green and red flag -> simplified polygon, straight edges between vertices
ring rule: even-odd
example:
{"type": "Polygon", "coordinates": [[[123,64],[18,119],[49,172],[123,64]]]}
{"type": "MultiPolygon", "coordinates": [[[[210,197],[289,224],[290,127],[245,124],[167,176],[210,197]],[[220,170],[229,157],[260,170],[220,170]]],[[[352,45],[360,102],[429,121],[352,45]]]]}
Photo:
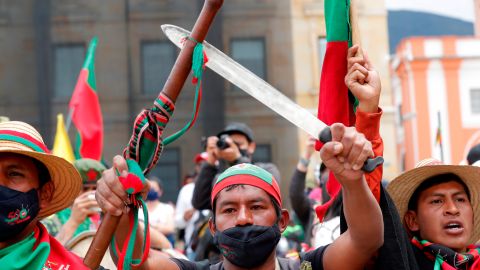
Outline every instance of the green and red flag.
{"type": "Polygon", "coordinates": [[[90,158],[100,161],[102,156],[103,142],[103,122],[98,95],[96,88],[96,82],[94,68],[95,51],[97,44],[97,36],[91,40],[86,57],[71,99],[69,104],[69,108],[72,116],[72,120],[78,131],[76,138],[75,151],[75,156],[77,159],[84,158],[90,158]]]}
{"type": "MultiPolygon", "coordinates": [[[[318,111],[317,117],[328,125],[340,122],[347,126],[353,126],[355,123],[354,102],[355,98],[350,93],[344,82],[345,75],[347,74],[347,55],[348,49],[352,44],[352,34],[349,15],[350,9],[350,0],[341,1],[335,0],[324,0],[327,45],[321,74],[318,111]]],[[[342,187],[334,177],[331,172],[326,187],[331,197],[330,201],[316,208],[317,215],[321,221],[327,210],[342,187]]],[[[323,144],[317,141],[316,149],[319,150],[323,144]]]]}

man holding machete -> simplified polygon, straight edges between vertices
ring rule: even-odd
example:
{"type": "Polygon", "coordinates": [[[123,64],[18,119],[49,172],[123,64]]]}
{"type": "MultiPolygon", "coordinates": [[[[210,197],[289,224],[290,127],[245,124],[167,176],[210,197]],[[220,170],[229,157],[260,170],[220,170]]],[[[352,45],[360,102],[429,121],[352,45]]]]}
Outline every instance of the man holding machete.
{"type": "MultiPolygon", "coordinates": [[[[225,269],[229,270],[244,269],[320,269],[363,269],[371,257],[383,242],[383,224],[380,209],[365,180],[369,175],[360,170],[366,159],[381,154],[383,146],[378,131],[381,111],[378,107],[380,91],[380,81],[378,75],[366,59],[360,59],[349,67],[349,71],[345,79],[347,85],[361,102],[357,113],[357,129],[365,131],[365,136],[352,127],[346,127],[341,124],[331,125],[332,141],[325,144],[320,153],[326,165],[335,175],[343,187],[343,200],[346,219],[349,229],[329,246],[321,247],[304,255],[302,265],[276,257],[275,248],[281,232],[285,229],[289,219],[288,211],[282,208],[282,200],[278,186],[271,174],[256,166],[247,164],[241,164],[230,168],[220,175],[212,190],[211,201],[214,212],[210,223],[210,229],[225,259],[223,262],[213,265],[166,258],[152,251],[140,269],[225,269]],[[368,138],[376,141],[373,148],[368,138]]],[[[120,215],[128,198],[119,181],[115,169],[124,175],[127,169],[125,160],[117,155],[113,161],[113,168],[106,171],[98,184],[97,197],[100,206],[107,212],[113,215],[120,215]]],[[[128,227],[126,218],[122,218],[115,235],[117,243],[123,245],[128,227]]],[[[140,248],[142,244],[141,233],[137,233],[137,240],[134,258],[140,257],[140,248]]],[[[350,49],[349,56],[353,57],[358,49],[358,45],[350,49]]],[[[146,194],[148,186],[142,192],[146,194]]]]}

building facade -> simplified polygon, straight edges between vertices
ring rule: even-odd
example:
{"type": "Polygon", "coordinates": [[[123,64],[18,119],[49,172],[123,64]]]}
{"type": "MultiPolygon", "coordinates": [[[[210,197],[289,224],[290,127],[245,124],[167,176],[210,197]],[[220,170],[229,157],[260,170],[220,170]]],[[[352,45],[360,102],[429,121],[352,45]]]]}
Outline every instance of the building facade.
{"type": "MultiPolygon", "coordinates": [[[[326,37],[324,17],[324,1],[305,0],[303,1],[292,1],[292,31],[294,63],[294,76],[296,98],[298,103],[316,114],[318,103],[318,93],[323,56],[325,52],[326,37]]],[[[384,156],[385,160],[384,169],[384,178],[392,180],[399,172],[395,143],[395,111],[393,105],[392,93],[390,85],[388,41],[387,20],[387,13],[384,0],[356,1],[358,20],[358,27],[361,41],[360,45],[366,50],[371,61],[380,74],[382,85],[382,93],[380,102],[383,112],[381,123],[381,132],[384,142],[384,156]]],[[[299,130],[299,146],[301,150],[304,145],[305,134],[299,130]]]]}
{"type": "Polygon", "coordinates": [[[480,78],[478,74],[480,67],[479,38],[469,37],[444,36],[435,38],[416,37],[404,40],[398,48],[396,56],[392,62],[392,67],[394,74],[395,103],[399,109],[398,145],[399,160],[403,160],[403,166],[405,170],[413,168],[417,162],[425,158],[432,157],[443,160],[446,164],[456,164],[463,163],[470,148],[474,145],[480,143],[480,78]]]}
{"type": "MultiPolygon", "coordinates": [[[[0,113],[13,119],[30,122],[44,134],[48,144],[52,146],[57,112],[68,116],[68,103],[84,58],[89,40],[94,36],[99,37],[95,65],[98,91],[104,120],[105,139],[104,156],[107,162],[123,150],[131,134],[133,120],[141,109],[151,107],[154,99],[163,85],[179,52],[161,32],[160,25],[168,23],[191,29],[204,1],[142,0],[105,0],[100,2],[92,0],[79,1],[69,0],[26,0],[21,1],[0,1],[0,46],[3,56],[0,60],[0,113]]],[[[322,0],[261,0],[227,0],[209,32],[207,40],[267,81],[289,97],[315,113],[318,100],[318,92],[325,33],[322,0]]],[[[166,147],[159,166],[152,173],[161,177],[166,185],[166,200],[175,200],[183,176],[193,170],[193,156],[202,151],[201,136],[215,135],[226,124],[233,121],[245,122],[253,128],[258,147],[256,159],[276,163],[282,174],[281,185],[286,194],[288,184],[306,137],[304,133],[249,96],[208,70],[205,75],[201,113],[197,123],[179,140],[166,147]]],[[[394,122],[389,79],[387,72],[388,54],[386,15],[383,0],[363,1],[359,8],[359,23],[362,42],[381,75],[383,84],[382,105],[384,112],[382,131],[386,145],[394,145],[394,122]]],[[[167,135],[179,130],[189,121],[193,106],[194,88],[188,80],[176,103],[177,108],[165,131],[167,135]]],[[[385,175],[389,179],[398,173],[396,148],[385,147],[385,175]]],[[[70,128],[72,140],[74,129],[70,128]]]]}

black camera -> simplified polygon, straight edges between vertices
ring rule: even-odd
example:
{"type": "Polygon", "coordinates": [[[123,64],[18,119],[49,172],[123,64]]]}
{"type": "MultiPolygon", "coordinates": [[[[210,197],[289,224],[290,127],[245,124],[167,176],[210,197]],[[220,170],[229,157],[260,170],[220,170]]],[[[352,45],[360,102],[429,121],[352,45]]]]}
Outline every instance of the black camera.
{"type": "Polygon", "coordinates": [[[229,148],[230,146],[228,142],[225,140],[229,137],[228,136],[227,134],[224,134],[220,136],[219,139],[216,144],[219,149],[223,150],[229,148]]]}

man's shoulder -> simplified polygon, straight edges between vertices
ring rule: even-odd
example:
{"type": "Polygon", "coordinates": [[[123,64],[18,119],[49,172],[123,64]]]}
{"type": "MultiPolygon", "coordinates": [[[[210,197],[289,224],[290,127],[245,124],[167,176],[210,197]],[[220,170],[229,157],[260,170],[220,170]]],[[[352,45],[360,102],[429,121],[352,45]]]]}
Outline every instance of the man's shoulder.
{"type": "Polygon", "coordinates": [[[166,212],[173,212],[174,210],[174,208],[170,203],[166,203],[160,202],[159,207],[158,206],[155,210],[159,209],[158,210],[162,212],[168,211],[166,212]]]}
{"type": "Polygon", "coordinates": [[[194,191],[193,190],[195,186],[195,183],[193,182],[191,183],[189,183],[185,185],[180,189],[182,190],[186,190],[183,192],[186,192],[190,190],[194,191]]]}
{"type": "Polygon", "coordinates": [[[311,251],[304,253],[301,254],[301,261],[300,268],[298,269],[305,270],[323,270],[323,258],[324,252],[328,246],[329,245],[325,246],[322,246],[311,251]]]}

